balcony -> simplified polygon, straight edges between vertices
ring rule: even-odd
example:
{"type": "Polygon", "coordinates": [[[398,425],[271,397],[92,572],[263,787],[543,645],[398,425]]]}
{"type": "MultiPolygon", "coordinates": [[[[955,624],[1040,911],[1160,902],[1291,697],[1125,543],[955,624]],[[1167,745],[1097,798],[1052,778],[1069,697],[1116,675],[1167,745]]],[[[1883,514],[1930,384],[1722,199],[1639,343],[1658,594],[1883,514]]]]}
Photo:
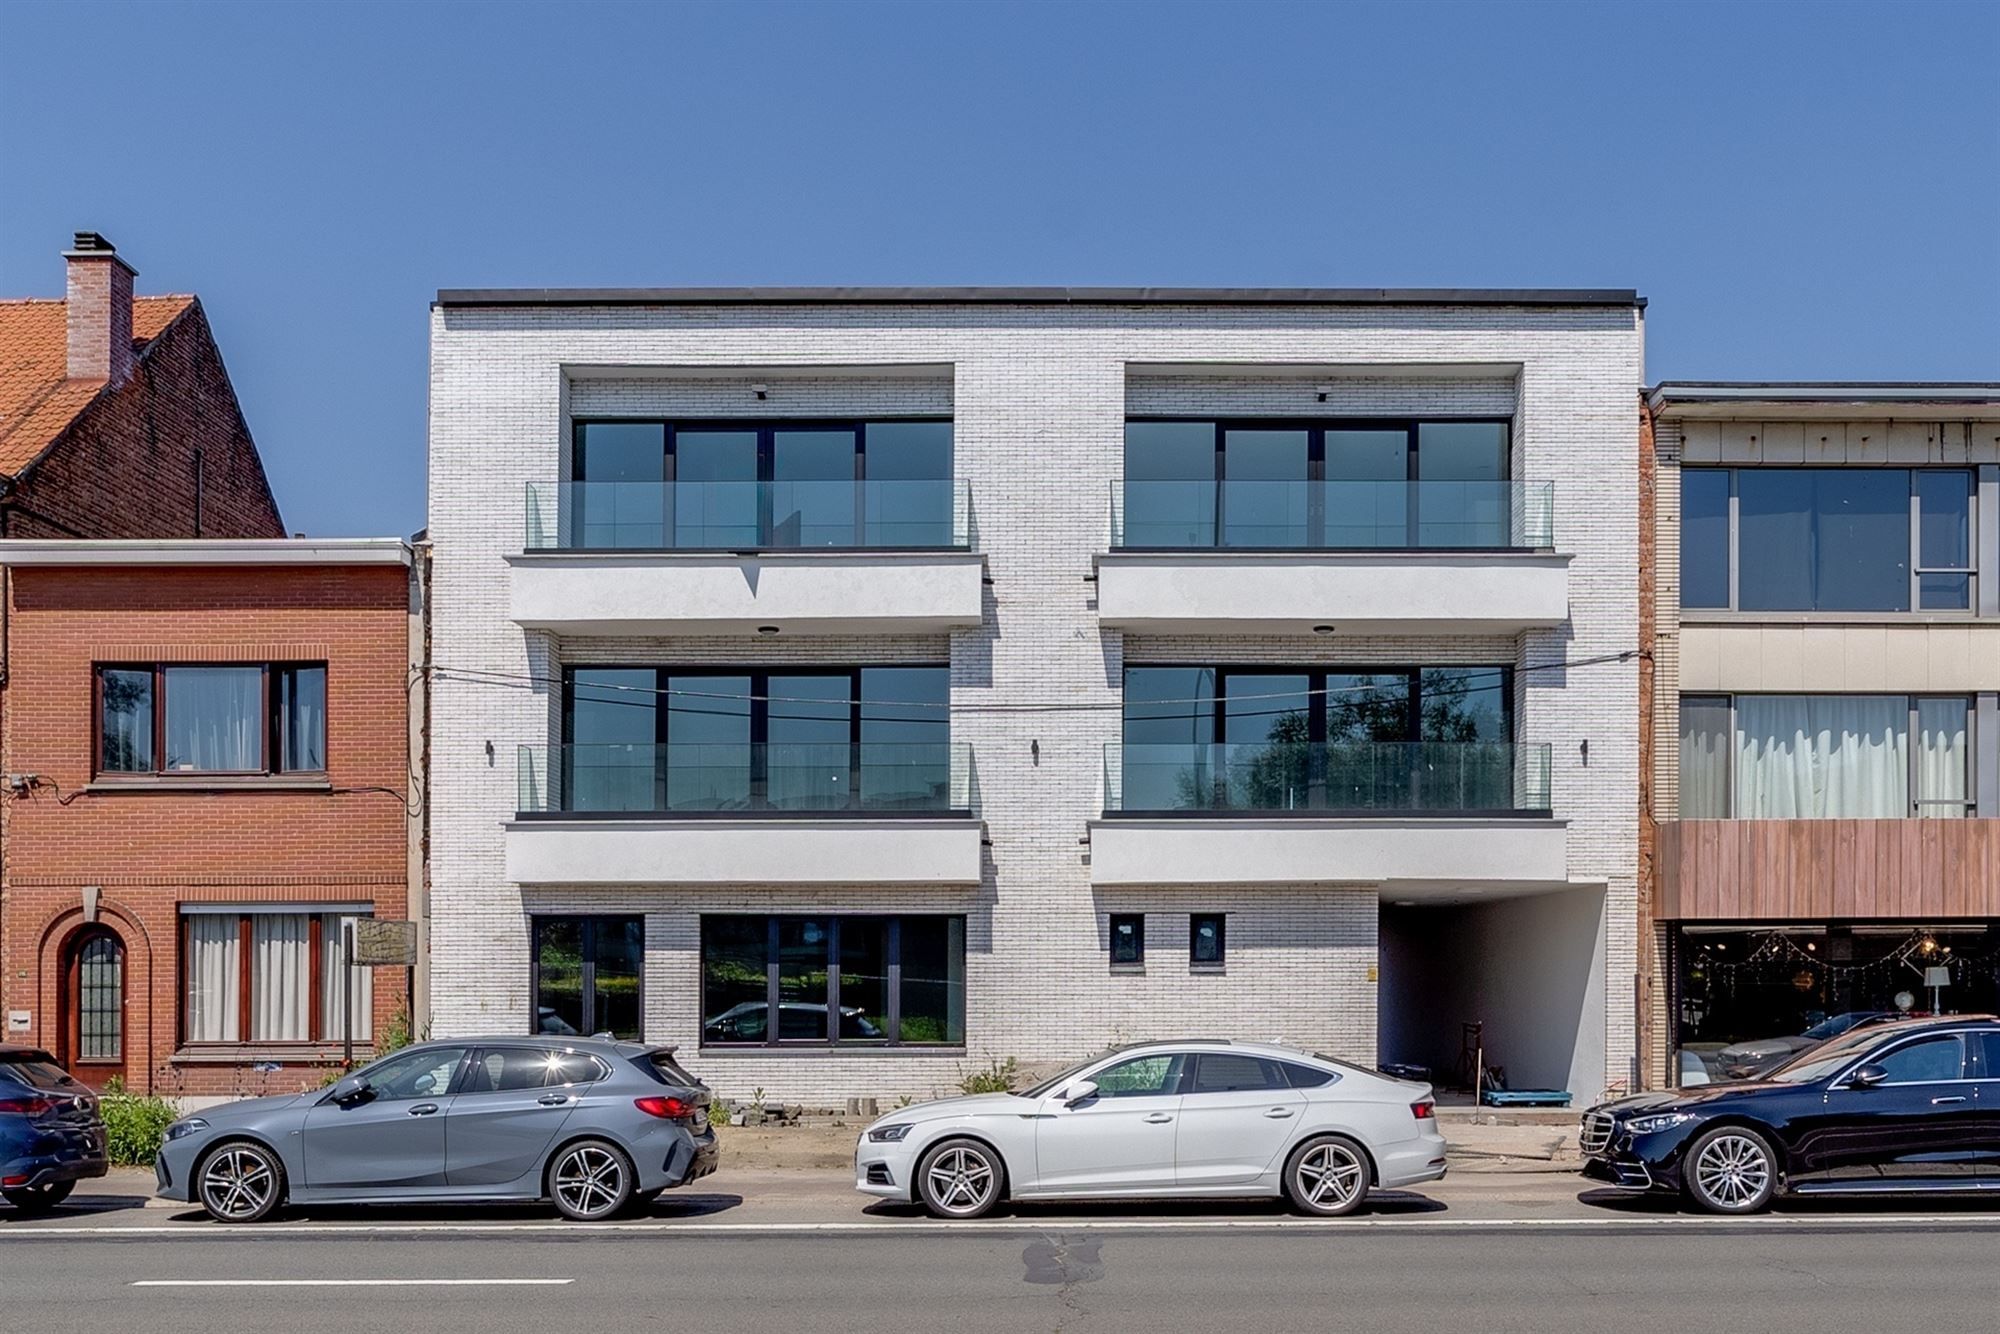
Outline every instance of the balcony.
{"type": "Polygon", "coordinates": [[[978,626],[982,614],[983,559],[972,549],[976,535],[969,485],[948,479],[772,482],[552,482],[527,485],[524,550],[512,558],[511,618],[524,627],[566,634],[923,633],[978,626]]]}
{"type": "Polygon", "coordinates": [[[978,884],[982,832],[970,748],[961,743],[863,743],[853,744],[711,744],[521,746],[517,760],[518,813],[507,832],[507,878],[521,884],[978,884]]]}
{"type": "Polygon", "coordinates": [[[1112,745],[1105,751],[1105,816],[1091,825],[1093,884],[1222,884],[1306,882],[1515,883],[1560,884],[1566,879],[1566,833],[1551,813],[1550,748],[1545,744],[1479,743],[1263,743],[1248,744],[1112,745]]]}
{"type": "Polygon", "coordinates": [[[1553,552],[1553,483],[1513,481],[1137,481],[1112,484],[1110,551],[1097,559],[1100,621],[1108,627],[1136,632],[1298,633],[1330,625],[1335,633],[1514,633],[1567,621],[1567,557],[1553,552]]]}

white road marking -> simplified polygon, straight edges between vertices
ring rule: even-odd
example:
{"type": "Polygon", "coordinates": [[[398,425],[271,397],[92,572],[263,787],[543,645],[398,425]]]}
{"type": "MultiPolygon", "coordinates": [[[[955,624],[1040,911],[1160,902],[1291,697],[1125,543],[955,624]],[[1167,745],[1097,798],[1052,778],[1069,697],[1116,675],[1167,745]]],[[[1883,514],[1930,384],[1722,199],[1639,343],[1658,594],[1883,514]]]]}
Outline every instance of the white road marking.
{"type": "Polygon", "coordinates": [[[714,1223],[661,1220],[580,1224],[571,1222],[469,1223],[286,1223],[224,1228],[199,1221],[173,1225],[0,1227],[0,1243],[9,1237],[61,1238],[65,1237],[238,1240],[293,1236],[386,1235],[525,1235],[559,1233],[573,1236],[591,1232],[709,1236],[758,1235],[888,1235],[974,1233],[1042,1233],[1054,1229],[1136,1232],[1207,1232],[1296,1230],[1357,1231],[1459,1230],[1466,1231],[1689,1228],[1707,1229],[1836,1228],[1846,1230],[1948,1226],[2000,1230],[2000,1214],[1834,1216],[1764,1215],[1751,1217],[1641,1216],[1578,1218],[1518,1217],[1472,1219],[1458,1218],[1129,1219],[1084,1216],[964,1221],[902,1219],[862,1222],[766,1222],[714,1223]]]}
{"type": "Polygon", "coordinates": [[[189,1288],[368,1287],[495,1286],[567,1286],[576,1280],[568,1278],[452,1278],[398,1279],[382,1278],[378,1279],[204,1279],[134,1280],[129,1286],[153,1288],[189,1288]]]}

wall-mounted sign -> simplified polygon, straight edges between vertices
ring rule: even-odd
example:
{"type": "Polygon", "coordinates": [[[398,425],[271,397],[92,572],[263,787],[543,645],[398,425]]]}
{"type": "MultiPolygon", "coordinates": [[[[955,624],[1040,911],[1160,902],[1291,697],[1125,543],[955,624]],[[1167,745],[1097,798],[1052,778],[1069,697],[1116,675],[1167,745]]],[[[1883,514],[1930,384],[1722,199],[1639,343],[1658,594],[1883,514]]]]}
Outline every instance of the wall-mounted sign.
{"type": "Polygon", "coordinates": [[[10,1010],[7,1016],[7,1027],[9,1032],[26,1032],[32,1028],[32,1012],[27,1010],[10,1010]]]}
{"type": "Polygon", "coordinates": [[[413,921],[366,918],[357,918],[354,922],[354,963],[379,966],[394,965],[408,966],[416,963],[417,926],[413,921]]]}

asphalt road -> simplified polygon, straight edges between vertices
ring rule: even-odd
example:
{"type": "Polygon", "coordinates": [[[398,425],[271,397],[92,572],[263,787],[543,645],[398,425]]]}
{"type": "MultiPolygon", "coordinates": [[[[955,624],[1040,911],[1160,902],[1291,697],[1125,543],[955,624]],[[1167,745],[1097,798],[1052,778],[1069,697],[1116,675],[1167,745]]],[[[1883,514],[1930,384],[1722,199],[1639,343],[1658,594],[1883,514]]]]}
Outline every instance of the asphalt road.
{"type": "Polygon", "coordinates": [[[1574,1176],[1467,1177],[1377,1199],[1368,1212],[1346,1220],[1300,1220],[1271,1205],[1020,1207],[978,1224],[942,1224],[866,1202],[834,1183],[740,1174],[729,1190],[665,1197],[650,1214],[611,1225],[565,1225],[543,1209],[293,1211],[274,1225],[220,1228],[179,1207],[106,1187],[46,1221],[0,1213],[0,1330],[46,1334],[115,1328],[223,1334],[383,1331],[465,1334],[606,1329],[884,1332],[1197,1330],[1219,1334],[1366,1329],[1371,1334],[1520,1331],[1836,1332],[1988,1330],[2000,1325],[2000,1208],[1915,1201],[1796,1206],[1759,1220],[1712,1220],[1583,1187],[1574,1176]]]}
{"type": "Polygon", "coordinates": [[[1991,1262],[2000,1233],[1985,1223],[1858,1228],[1846,1222],[1593,1231],[1435,1228],[1345,1233],[1330,1228],[1132,1231],[1117,1223],[1050,1224],[1021,1231],[918,1229],[860,1234],[685,1235],[608,1232],[262,1235],[239,1231],[118,1238],[40,1233],[0,1238],[0,1305],[6,1329],[46,1333],[123,1328],[214,1333],[420,1330],[427,1334],[643,1328],[666,1331],[1058,1331],[1203,1330],[1221,1334],[1364,1329],[1375,1332],[1673,1330],[1677,1333],[1990,1330],[2000,1309],[2000,1271],[1991,1262]]]}

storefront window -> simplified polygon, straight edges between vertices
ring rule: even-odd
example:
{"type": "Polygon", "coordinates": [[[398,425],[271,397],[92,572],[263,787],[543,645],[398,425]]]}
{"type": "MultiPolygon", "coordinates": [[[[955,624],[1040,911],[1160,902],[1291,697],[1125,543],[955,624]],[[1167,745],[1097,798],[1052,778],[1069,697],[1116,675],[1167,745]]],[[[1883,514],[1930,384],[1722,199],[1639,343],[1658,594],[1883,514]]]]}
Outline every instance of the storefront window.
{"type": "Polygon", "coordinates": [[[956,916],[708,916],[702,918],[703,1044],[962,1045],[964,1041],[965,969],[964,919],[956,916]],[[776,1024],[772,1023],[772,991],[776,996],[776,1024]]]}
{"type": "Polygon", "coordinates": [[[1759,1077],[1805,1049],[1868,1025],[1899,1017],[1994,1012],[2000,998],[2000,933],[1987,924],[1857,924],[1716,930],[1683,926],[1675,938],[1677,1077],[1682,1086],[1759,1077]]]}

